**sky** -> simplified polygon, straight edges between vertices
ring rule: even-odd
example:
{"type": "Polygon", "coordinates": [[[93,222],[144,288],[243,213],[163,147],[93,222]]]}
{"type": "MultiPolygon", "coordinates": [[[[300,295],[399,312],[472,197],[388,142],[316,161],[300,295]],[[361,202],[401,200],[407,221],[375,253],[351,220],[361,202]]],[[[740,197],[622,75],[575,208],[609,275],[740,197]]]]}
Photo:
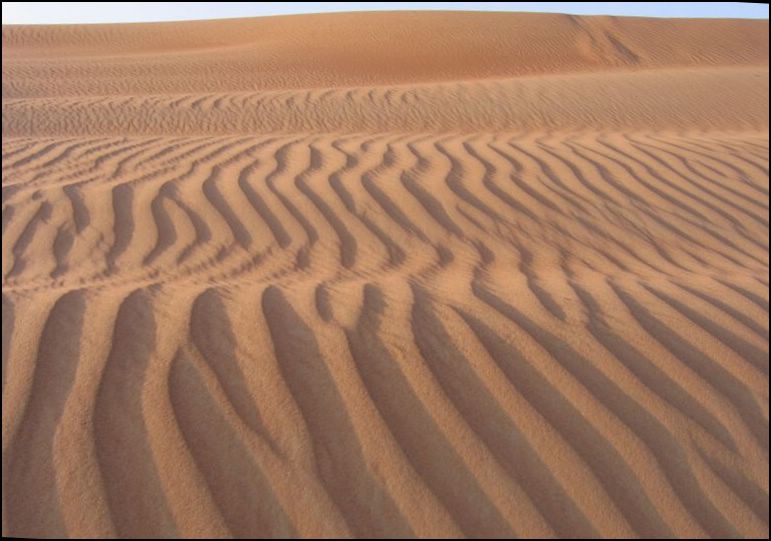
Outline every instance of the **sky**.
{"type": "Polygon", "coordinates": [[[422,9],[545,12],[597,15],[672,17],[701,17],[768,18],[768,5],[736,2],[2,2],[2,24],[51,24],[76,23],[139,22],[246,17],[303,13],[313,13],[364,10],[369,11],[422,9]]]}

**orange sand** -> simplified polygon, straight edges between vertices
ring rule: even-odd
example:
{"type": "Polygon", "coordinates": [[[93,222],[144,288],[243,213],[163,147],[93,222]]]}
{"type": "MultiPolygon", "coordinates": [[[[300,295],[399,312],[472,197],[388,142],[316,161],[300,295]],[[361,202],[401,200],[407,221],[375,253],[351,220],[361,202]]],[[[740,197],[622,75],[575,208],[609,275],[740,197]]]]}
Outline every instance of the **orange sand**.
{"type": "Polygon", "coordinates": [[[155,24],[3,27],[2,330],[3,535],[35,537],[768,537],[769,329],[768,21],[685,20],[462,12],[393,12],[314,15],[155,24]]]}

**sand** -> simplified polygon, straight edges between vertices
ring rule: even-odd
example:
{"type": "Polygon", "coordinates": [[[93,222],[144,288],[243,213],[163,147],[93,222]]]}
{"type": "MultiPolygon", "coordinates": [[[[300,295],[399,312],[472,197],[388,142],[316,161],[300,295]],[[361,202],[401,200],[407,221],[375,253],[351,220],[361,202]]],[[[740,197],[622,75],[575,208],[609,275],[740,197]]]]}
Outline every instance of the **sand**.
{"type": "Polygon", "coordinates": [[[499,13],[395,12],[315,15],[153,24],[3,27],[2,132],[2,533],[30,537],[765,537],[769,534],[769,328],[768,21],[678,20],[499,13]]]}

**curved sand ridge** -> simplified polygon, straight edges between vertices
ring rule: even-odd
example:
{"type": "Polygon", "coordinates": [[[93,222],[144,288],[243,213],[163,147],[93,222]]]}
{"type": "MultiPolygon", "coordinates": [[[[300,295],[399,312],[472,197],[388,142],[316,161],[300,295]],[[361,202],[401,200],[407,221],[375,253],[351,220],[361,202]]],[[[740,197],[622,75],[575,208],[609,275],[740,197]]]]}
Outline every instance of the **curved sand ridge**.
{"type": "Polygon", "coordinates": [[[3,28],[2,322],[3,326],[3,534],[21,536],[205,536],[768,537],[768,22],[686,21],[472,13],[362,13],[165,24],[3,28]]]}

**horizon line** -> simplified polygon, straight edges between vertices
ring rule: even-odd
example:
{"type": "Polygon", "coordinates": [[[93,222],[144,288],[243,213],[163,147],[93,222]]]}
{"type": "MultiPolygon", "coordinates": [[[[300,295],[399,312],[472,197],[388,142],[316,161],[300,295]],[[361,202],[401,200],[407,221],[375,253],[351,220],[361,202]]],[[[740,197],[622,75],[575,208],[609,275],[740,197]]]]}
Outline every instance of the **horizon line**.
{"type": "MultiPolygon", "coordinates": [[[[274,4],[270,5],[274,10],[288,8],[290,12],[250,13],[241,11],[263,8],[247,3],[194,3],[194,7],[199,10],[198,14],[186,12],[177,13],[172,11],[183,7],[180,2],[131,3],[138,9],[131,13],[115,12],[112,20],[70,20],[71,13],[57,14],[55,10],[45,11],[43,5],[52,3],[18,2],[3,2],[3,26],[104,25],[215,21],[306,15],[327,15],[357,13],[434,12],[477,13],[544,14],[631,18],[722,20],[768,20],[768,9],[763,13],[735,13],[728,8],[756,9],[763,4],[746,3],[730,6],[711,3],[710,10],[696,9],[675,3],[625,3],[620,6],[616,3],[486,3],[468,4],[456,2],[423,4],[414,2],[407,5],[400,3],[345,3],[341,6],[331,2],[314,6],[307,3],[286,3],[282,6],[274,4]],[[147,7],[149,12],[159,9],[158,18],[136,18],[135,12],[140,12],[142,7],[147,7]],[[39,13],[46,13],[39,22],[31,20],[29,14],[24,11],[37,7],[33,18],[39,13]],[[224,16],[217,16],[218,9],[224,16]],[[57,16],[65,20],[54,20],[57,16]],[[501,9],[509,6],[514,9],[501,9]],[[658,6],[660,13],[654,11],[658,6]]],[[[74,12],[94,4],[74,2],[70,3],[56,3],[56,8],[65,7],[74,12]]],[[[126,6],[120,3],[108,3],[114,9],[124,10],[126,6]]]]}

